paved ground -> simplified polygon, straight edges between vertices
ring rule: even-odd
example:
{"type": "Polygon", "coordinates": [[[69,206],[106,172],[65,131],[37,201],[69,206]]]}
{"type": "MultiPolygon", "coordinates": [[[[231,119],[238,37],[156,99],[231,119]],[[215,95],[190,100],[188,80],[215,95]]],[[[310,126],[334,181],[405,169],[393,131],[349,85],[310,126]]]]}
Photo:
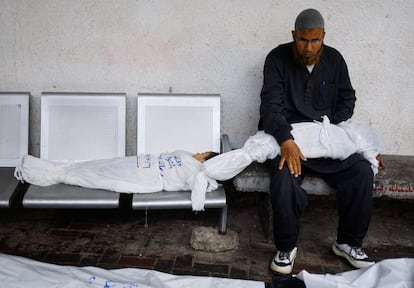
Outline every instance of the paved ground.
{"type": "MultiPolygon", "coordinates": [[[[144,211],[58,210],[44,210],[14,209],[0,210],[0,252],[23,256],[50,263],[76,265],[91,265],[108,268],[136,267],[154,269],[165,272],[177,274],[205,275],[266,281],[268,286],[278,287],[275,280],[279,278],[271,273],[268,268],[275,249],[272,244],[266,242],[260,222],[258,210],[260,195],[253,193],[243,193],[232,192],[229,211],[228,228],[239,233],[240,243],[237,249],[218,253],[197,251],[190,247],[189,241],[192,229],[197,226],[215,226],[220,212],[212,209],[195,215],[189,211],[148,211],[148,228],[145,224],[145,215],[144,211]]],[[[331,253],[330,248],[335,236],[336,218],[335,199],[331,196],[313,196],[303,218],[298,257],[295,265],[294,274],[303,269],[315,273],[337,273],[353,269],[331,253]]],[[[414,257],[414,201],[404,200],[376,199],[371,226],[365,243],[367,253],[377,261],[387,258],[406,257],[414,257]]]]}

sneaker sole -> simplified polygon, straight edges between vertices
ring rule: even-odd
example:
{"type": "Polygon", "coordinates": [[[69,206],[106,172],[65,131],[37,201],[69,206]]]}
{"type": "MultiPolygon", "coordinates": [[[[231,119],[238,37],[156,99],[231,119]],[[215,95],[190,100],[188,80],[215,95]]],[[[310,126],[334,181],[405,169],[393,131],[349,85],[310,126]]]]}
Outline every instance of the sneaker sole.
{"type": "Polygon", "coordinates": [[[284,267],[277,266],[273,260],[272,261],[270,267],[272,271],[283,274],[291,274],[293,270],[294,261],[293,259],[292,264],[284,267]]]}
{"type": "Polygon", "coordinates": [[[362,266],[364,265],[359,265],[356,263],[354,261],[348,254],[341,250],[336,247],[335,242],[332,247],[332,250],[334,254],[340,257],[342,257],[348,261],[350,265],[354,267],[355,268],[359,269],[367,267],[372,265],[373,264],[369,265],[362,266]]]}

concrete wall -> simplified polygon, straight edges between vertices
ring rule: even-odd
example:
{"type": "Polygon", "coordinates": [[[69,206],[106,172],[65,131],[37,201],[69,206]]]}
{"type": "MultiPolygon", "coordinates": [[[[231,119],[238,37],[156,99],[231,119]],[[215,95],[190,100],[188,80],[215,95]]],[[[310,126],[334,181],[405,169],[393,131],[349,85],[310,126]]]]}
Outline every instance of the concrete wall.
{"type": "Polygon", "coordinates": [[[90,92],[126,92],[128,96],[127,154],[134,154],[136,137],[136,98],[138,92],[217,93],[222,94],[222,132],[229,134],[234,147],[241,146],[248,137],[256,131],[263,64],[266,54],[279,43],[289,41],[295,17],[301,10],[311,7],[319,9],[325,17],[327,34],[325,42],[341,51],[347,61],[358,99],[355,116],[366,121],[378,132],[383,154],[414,155],[414,135],[413,130],[414,92],[414,33],[414,0],[364,0],[342,1],[315,0],[311,1],[289,0],[282,1],[260,0],[111,0],[0,0],[0,91],[30,91],[33,96],[31,102],[31,152],[35,155],[39,154],[40,128],[40,95],[41,91],[90,92]]]}

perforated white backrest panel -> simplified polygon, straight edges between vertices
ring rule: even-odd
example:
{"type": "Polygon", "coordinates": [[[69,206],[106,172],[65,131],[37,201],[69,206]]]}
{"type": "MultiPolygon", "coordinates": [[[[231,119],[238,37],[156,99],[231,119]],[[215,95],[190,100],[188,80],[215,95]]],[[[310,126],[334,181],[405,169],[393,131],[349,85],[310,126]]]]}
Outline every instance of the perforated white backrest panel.
{"type": "Polygon", "coordinates": [[[29,104],[29,93],[0,93],[0,167],[14,167],[19,164],[21,157],[28,153],[28,138],[29,104]]]}
{"type": "Polygon", "coordinates": [[[144,152],[157,154],[163,152],[170,152],[176,150],[185,150],[193,153],[209,151],[220,152],[220,95],[196,95],[186,94],[182,95],[172,94],[138,94],[137,141],[137,153],[144,153],[144,152]]]}
{"type": "Polygon", "coordinates": [[[125,94],[103,94],[43,93],[41,100],[41,158],[50,160],[61,161],[80,161],[118,157],[125,156],[125,120],[126,103],[125,94]]]}

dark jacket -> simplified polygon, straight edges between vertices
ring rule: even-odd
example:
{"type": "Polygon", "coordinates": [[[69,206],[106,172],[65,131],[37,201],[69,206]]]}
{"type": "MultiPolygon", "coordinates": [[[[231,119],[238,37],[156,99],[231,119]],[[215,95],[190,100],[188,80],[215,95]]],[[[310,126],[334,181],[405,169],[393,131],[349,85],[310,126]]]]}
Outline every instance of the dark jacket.
{"type": "Polygon", "coordinates": [[[293,61],[293,42],[277,46],[268,54],[264,67],[264,79],[261,97],[259,129],[274,136],[279,144],[292,137],[290,132],[292,123],[317,120],[322,121],[321,117],[326,114],[334,125],[348,119],[352,116],[356,99],[354,90],[351,84],[347,66],[341,54],[334,48],[324,45],[320,61],[310,74],[305,66],[300,67],[293,61]]]}

